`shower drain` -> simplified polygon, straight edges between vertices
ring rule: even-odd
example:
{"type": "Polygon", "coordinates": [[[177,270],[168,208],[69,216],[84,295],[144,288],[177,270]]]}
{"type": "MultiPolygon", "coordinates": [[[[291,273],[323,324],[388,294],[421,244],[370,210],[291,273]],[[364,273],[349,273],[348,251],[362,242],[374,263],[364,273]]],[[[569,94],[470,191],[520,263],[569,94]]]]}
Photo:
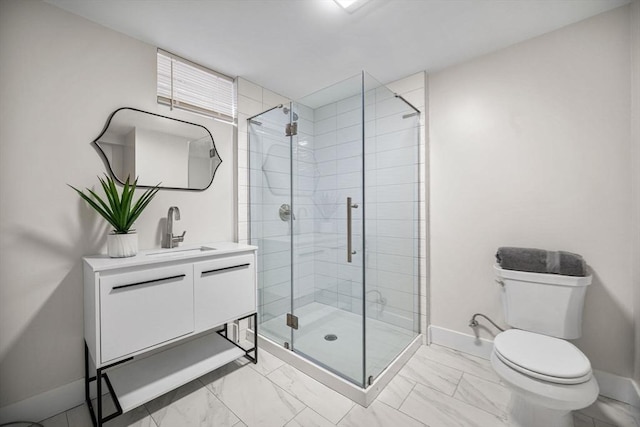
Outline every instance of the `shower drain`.
{"type": "Polygon", "coordinates": [[[334,341],[338,339],[337,335],[333,334],[328,334],[324,336],[324,339],[328,341],[334,341]]]}

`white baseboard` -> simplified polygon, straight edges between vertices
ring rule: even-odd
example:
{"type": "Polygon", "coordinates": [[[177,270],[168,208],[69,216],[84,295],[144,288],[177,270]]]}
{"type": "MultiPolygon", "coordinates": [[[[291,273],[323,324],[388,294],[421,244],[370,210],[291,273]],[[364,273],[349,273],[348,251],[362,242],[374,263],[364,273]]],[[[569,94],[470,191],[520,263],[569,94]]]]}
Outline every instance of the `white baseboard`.
{"type": "Polygon", "coordinates": [[[38,422],[82,404],[84,401],[84,378],[73,382],[4,407],[0,408],[0,424],[8,423],[18,421],[29,421],[38,422]]]}
{"type": "MultiPolygon", "coordinates": [[[[493,347],[493,341],[481,338],[476,338],[475,336],[435,326],[429,326],[429,343],[440,345],[489,360],[493,347]]],[[[639,385],[629,378],[594,369],[594,374],[598,382],[600,389],[600,395],[639,407],[640,407],[640,389],[639,385]]]]}
{"type": "Polygon", "coordinates": [[[632,385],[634,389],[635,403],[630,403],[633,405],[639,408],[640,408],[640,383],[637,382],[632,380],[632,385]]]}
{"type": "Polygon", "coordinates": [[[482,338],[477,338],[474,336],[451,330],[435,326],[429,326],[429,333],[430,343],[441,345],[446,347],[489,360],[493,348],[493,341],[482,338]]]}
{"type": "Polygon", "coordinates": [[[606,397],[608,397],[640,408],[640,390],[633,380],[629,378],[620,376],[606,372],[597,370],[594,370],[594,374],[600,388],[600,394],[606,397]]]}

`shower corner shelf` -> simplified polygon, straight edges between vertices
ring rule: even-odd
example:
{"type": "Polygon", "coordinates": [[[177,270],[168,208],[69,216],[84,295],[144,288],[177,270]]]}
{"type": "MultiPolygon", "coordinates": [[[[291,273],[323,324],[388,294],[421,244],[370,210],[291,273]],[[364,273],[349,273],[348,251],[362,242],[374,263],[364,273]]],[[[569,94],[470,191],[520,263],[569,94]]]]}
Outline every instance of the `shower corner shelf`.
{"type": "Polygon", "coordinates": [[[85,397],[93,423],[96,427],[161,395],[237,359],[244,357],[257,364],[258,355],[257,338],[253,343],[253,347],[245,349],[228,337],[227,323],[248,318],[253,318],[253,326],[257,328],[256,248],[252,246],[226,243],[215,245],[216,251],[177,259],[172,257],[159,262],[154,257],[145,258],[143,253],[134,259],[108,260],[101,256],[84,258],[85,324],[85,397]],[[90,384],[96,382],[97,396],[102,396],[102,382],[106,384],[116,411],[104,417],[102,399],[97,399],[95,406],[91,401],[90,384]],[[95,368],[95,375],[90,375],[90,365],[95,368]]]}

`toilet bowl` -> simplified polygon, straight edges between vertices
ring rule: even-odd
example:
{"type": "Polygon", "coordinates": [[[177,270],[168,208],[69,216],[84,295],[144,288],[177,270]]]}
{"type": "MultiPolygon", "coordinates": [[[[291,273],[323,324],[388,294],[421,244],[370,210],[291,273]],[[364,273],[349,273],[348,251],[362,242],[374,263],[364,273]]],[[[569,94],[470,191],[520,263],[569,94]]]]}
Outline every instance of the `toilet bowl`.
{"type": "Polygon", "coordinates": [[[580,350],[566,339],[578,338],[581,334],[582,311],[586,289],[591,282],[591,276],[575,277],[504,270],[495,265],[496,275],[501,286],[505,320],[516,329],[506,330],[495,337],[491,360],[492,367],[512,393],[509,408],[509,423],[515,427],[574,427],[571,411],[587,407],[597,399],[599,388],[588,359],[580,350]]]}
{"type": "Polygon", "coordinates": [[[492,367],[512,392],[512,398],[509,408],[510,421],[513,426],[522,427],[573,427],[571,411],[581,409],[590,405],[597,399],[599,389],[586,356],[572,344],[563,340],[535,333],[512,329],[499,334],[494,341],[494,348],[491,358],[492,367]]]}

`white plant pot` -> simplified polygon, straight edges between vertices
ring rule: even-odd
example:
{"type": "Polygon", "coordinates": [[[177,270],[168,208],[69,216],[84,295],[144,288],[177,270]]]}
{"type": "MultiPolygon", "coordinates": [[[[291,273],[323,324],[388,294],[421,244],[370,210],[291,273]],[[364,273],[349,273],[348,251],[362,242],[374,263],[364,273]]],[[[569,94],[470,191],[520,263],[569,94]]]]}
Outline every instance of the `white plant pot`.
{"type": "Polygon", "coordinates": [[[135,256],[138,251],[138,235],[134,232],[123,234],[112,232],[107,235],[107,248],[109,257],[116,258],[128,257],[135,256]]]}

